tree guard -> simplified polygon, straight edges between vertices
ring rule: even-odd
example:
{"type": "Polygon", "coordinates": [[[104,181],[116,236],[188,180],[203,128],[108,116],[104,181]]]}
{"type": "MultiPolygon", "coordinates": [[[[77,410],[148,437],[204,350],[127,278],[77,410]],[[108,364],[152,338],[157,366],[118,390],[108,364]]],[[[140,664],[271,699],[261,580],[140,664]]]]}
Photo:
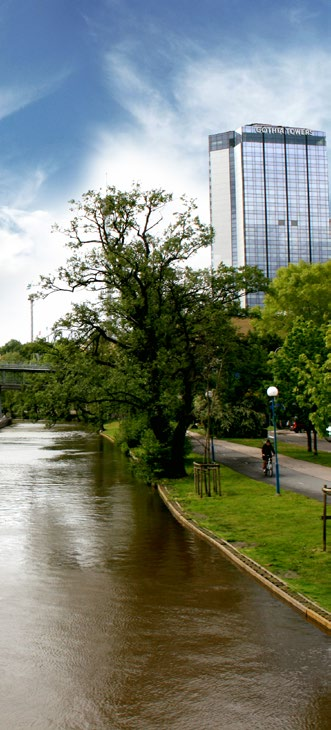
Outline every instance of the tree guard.
{"type": "Polygon", "coordinates": [[[220,463],[200,463],[194,462],[194,480],[195,490],[201,498],[205,495],[211,496],[212,492],[215,494],[221,495],[221,488],[220,467],[220,463]]]}

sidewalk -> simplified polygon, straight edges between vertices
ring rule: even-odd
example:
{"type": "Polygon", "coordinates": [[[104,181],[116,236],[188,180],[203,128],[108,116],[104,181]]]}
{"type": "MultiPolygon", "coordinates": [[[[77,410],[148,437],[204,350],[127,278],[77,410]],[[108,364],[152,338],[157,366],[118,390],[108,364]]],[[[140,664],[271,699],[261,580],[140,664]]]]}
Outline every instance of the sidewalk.
{"type": "MultiPolygon", "coordinates": [[[[299,476],[300,473],[303,480],[311,478],[319,481],[315,489],[319,489],[325,484],[331,487],[331,468],[286,456],[278,453],[279,467],[290,470],[299,476]]],[[[221,462],[223,457],[223,463],[227,463],[226,457],[230,453],[236,453],[242,457],[247,456],[251,463],[261,464],[261,449],[215,438],[214,442],[215,460],[221,462]]],[[[187,435],[195,442],[200,453],[203,453],[205,442],[205,437],[197,432],[190,431],[187,435]]],[[[317,496],[313,494],[311,489],[299,487],[297,482],[293,491],[300,491],[308,496],[317,496]]],[[[256,475],[252,472],[252,468],[247,463],[247,468],[237,469],[243,473],[256,479],[256,475]]],[[[287,484],[288,489],[294,488],[292,484],[287,484]]],[[[232,464],[228,464],[231,468],[235,468],[232,464]]]]}
{"type": "MultiPolygon", "coordinates": [[[[331,468],[316,464],[311,464],[305,461],[278,454],[278,458],[279,464],[298,472],[311,476],[319,478],[325,481],[331,481],[331,468]]],[[[244,454],[255,457],[261,460],[261,449],[254,447],[250,447],[218,439],[214,439],[214,445],[222,450],[222,447],[244,454]]]]}

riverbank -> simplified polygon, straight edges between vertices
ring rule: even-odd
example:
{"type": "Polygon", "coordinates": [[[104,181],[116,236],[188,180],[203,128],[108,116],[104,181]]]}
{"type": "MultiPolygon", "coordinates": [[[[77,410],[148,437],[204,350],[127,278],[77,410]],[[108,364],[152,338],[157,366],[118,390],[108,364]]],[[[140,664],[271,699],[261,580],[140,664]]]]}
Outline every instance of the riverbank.
{"type": "Polygon", "coordinates": [[[166,480],[159,487],[160,496],[179,522],[216,546],[231,560],[270,590],[328,633],[331,633],[331,598],[330,583],[331,561],[331,536],[329,530],[329,544],[325,553],[322,549],[322,505],[313,499],[289,492],[276,495],[272,486],[243,476],[221,465],[221,496],[212,493],[210,497],[197,495],[193,485],[193,454],[188,464],[188,476],[178,480],[166,480]]]}
{"type": "Polygon", "coordinates": [[[191,530],[201,538],[205,540],[221,551],[232,562],[236,564],[238,568],[248,572],[251,576],[279,598],[301,614],[308,620],[327,633],[331,635],[331,613],[288,586],[286,582],[256,562],[245,555],[231,543],[221,538],[192,518],[186,515],[178,501],[172,498],[171,491],[164,485],[158,485],[158,489],[161,499],[176,519],[186,528],[191,530]]]}
{"type": "MultiPolygon", "coordinates": [[[[331,562],[331,530],[329,529],[329,543],[324,553],[322,542],[322,505],[315,500],[289,492],[276,496],[271,484],[258,482],[221,465],[221,496],[213,494],[209,497],[199,497],[195,492],[193,476],[193,460],[201,458],[193,454],[188,460],[187,466],[188,476],[182,479],[164,481],[159,487],[159,494],[176,519],[182,524],[213,544],[242,569],[248,572],[267,588],[325,631],[331,634],[331,597],[330,584],[331,562]]],[[[104,436],[114,440],[114,433],[105,432],[104,436]]]]}

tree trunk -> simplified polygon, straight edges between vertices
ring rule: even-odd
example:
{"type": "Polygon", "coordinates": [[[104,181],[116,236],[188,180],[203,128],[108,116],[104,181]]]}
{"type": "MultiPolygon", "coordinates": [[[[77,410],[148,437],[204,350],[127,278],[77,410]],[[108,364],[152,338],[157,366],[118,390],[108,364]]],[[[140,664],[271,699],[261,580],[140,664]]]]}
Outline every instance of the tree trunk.
{"type": "Polygon", "coordinates": [[[315,429],[313,429],[313,451],[315,456],[319,455],[318,454],[317,437],[317,433],[315,429]]]}
{"type": "Polygon", "coordinates": [[[186,430],[188,426],[187,421],[183,419],[178,422],[174,432],[171,447],[171,457],[167,476],[174,478],[180,478],[186,476],[185,461],[186,430]]]}

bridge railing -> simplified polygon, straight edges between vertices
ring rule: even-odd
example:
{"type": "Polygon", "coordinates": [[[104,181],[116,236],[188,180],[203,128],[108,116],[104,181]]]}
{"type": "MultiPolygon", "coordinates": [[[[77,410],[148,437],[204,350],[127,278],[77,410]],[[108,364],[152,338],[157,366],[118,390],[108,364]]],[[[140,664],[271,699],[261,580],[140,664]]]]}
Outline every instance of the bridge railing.
{"type": "Polygon", "coordinates": [[[51,366],[47,364],[29,363],[8,363],[0,360],[0,371],[25,372],[51,372],[54,370],[51,366]]]}

